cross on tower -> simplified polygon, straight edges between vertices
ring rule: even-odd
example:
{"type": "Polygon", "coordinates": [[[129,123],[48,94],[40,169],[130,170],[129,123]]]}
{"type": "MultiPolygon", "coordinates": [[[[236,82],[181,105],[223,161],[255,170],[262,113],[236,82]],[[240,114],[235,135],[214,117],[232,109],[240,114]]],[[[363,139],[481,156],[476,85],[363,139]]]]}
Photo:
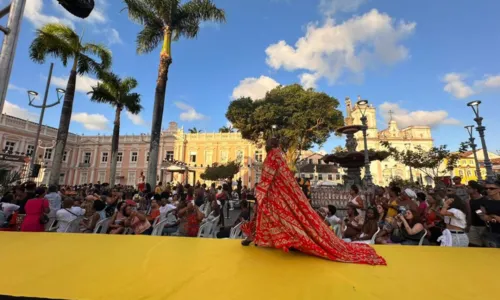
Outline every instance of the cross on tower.
{"type": "Polygon", "coordinates": [[[393,119],[392,117],[394,113],[392,110],[388,110],[390,111],[388,112],[390,116],[390,123],[393,119]]]}

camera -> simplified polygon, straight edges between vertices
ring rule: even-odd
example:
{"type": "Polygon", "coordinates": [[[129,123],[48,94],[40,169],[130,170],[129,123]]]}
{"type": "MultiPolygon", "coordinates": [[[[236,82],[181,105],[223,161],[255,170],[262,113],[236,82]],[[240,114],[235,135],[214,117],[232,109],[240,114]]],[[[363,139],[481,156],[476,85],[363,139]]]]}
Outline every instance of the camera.
{"type": "Polygon", "coordinates": [[[398,214],[405,216],[404,215],[406,214],[407,210],[408,209],[404,206],[399,206],[398,209],[398,214]]]}

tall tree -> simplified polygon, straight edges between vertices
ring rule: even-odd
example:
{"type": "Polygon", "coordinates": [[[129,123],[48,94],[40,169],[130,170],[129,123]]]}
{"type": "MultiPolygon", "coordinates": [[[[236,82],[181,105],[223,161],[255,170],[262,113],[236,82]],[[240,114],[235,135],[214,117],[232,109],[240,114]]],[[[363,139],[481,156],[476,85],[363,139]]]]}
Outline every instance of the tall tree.
{"type": "Polygon", "coordinates": [[[212,166],[207,166],[205,172],[199,176],[204,180],[216,181],[219,180],[228,179],[232,181],[232,178],[239,172],[240,168],[240,163],[235,161],[231,161],[225,164],[215,164],[212,166]]]}
{"type": "Polygon", "coordinates": [[[200,28],[200,22],[204,21],[225,22],[225,15],[224,10],[217,8],[213,2],[209,0],[192,0],[187,2],[179,0],[124,0],[128,7],[128,12],[129,18],[143,26],[143,29],[138,33],[136,41],[137,45],[137,52],[140,54],[152,52],[161,42],[160,61],[156,83],[155,96],[155,101],[153,111],[150,148],[150,158],[147,171],[147,181],[151,186],[155,186],[157,170],[159,145],[160,141],[166,89],[169,69],[172,62],[171,42],[177,40],[181,37],[191,39],[196,37],[200,28]]]}
{"type": "Polygon", "coordinates": [[[198,129],[195,127],[188,129],[188,132],[191,133],[202,133],[203,131],[198,129]]]}
{"type": "Polygon", "coordinates": [[[99,79],[102,81],[92,88],[91,95],[91,101],[109,104],[115,108],[115,115],[112,140],[111,159],[111,164],[109,182],[110,186],[113,187],[115,182],[118,148],[119,144],[121,112],[125,109],[126,110],[133,114],[139,114],[143,107],[140,105],[141,97],[138,93],[131,92],[138,84],[135,78],[127,77],[122,79],[116,74],[109,72],[100,73],[99,79]]]}
{"type": "Polygon", "coordinates": [[[82,38],[69,27],[61,24],[47,24],[36,31],[36,35],[30,47],[30,56],[32,60],[38,63],[44,63],[47,56],[52,56],[61,60],[63,65],[66,66],[69,60],[72,60],[72,66],[67,83],[58,130],[56,142],[53,163],[49,183],[57,185],[59,181],[62,160],[67,140],[72,113],[77,77],[76,75],[95,74],[107,69],[111,66],[112,59],[110,51],[103,45],[92,43],[82,43],[82,38]],[[100,61],[98,61],[93,57],[97,57],[100,61]]]}
{"type": "Polygon", "coordinates": [[[222,133],[230,133],[234,131],[232,127],[228,126],[224,126],[220,128],[219,127],[219,132],[222,133]]]}
{"type": "Polygon", "coordinates": [[[301,150],[308,150],[315,144],[321,144],[327,141],[333,131],[343,125],[343,117],[341,112],[337,109],[339,102],[325,93],[317,92],[312,89],[305,89],[297,84],[286,86],[280,86],[268,92],[263,99],[240,98],[231,102],[226,113],[226,117],[241,133],[244,138],[259,143],[274,135],[279,137],[283,149],[286,153],[289,166],[294,170],[301,150]]]}

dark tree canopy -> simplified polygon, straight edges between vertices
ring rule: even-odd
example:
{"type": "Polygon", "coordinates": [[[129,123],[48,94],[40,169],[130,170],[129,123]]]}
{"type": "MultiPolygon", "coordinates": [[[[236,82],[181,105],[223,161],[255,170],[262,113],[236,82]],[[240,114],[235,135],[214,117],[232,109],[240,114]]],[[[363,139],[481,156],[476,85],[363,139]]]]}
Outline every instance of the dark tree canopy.
{"type": "Polygon", "coordinates": [[[214,181],[233,178],[240,170],[240,163],[233,161],[223,164],[215,164],[206,168],[205,172],[200,175],[201,179],[206,180],[214,181]]]}
{"type": "Polygon", "coordinates": [[[339,105],[338,100],[322,92],[317,92],[312,89],[304,89],[301,85],[295,84],[287,86],[279,86],[268,92],[263,99],[240,98],[231,102],[226,113],[226,117],[241,133],[244,138],[259,143],[273,135],[272,125],[276,125],[275,135],[279,137],[283,150],[287,152],[287,160],[293,164],[297,159],[299,150],[308,150],[315,144],[324,144],[335,129],[343,125],[343,113],[337,109],[339,105]]]}

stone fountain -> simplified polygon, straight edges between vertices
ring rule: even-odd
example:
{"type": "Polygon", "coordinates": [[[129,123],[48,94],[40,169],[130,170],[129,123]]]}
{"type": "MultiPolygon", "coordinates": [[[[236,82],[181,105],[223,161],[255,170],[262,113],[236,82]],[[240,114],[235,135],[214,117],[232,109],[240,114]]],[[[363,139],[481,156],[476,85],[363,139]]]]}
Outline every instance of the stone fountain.
{"type": "MultiPolygon", "coordinates": [[[[348,184],[362,185],[361,174],[361,167],[364,167],[364,151],[356,151],[358,144],[354,134],[363,129],[363,125],[353,125],[353,119],[348,112],[348,117],[344,119],[346,125],[337,129],[335,132],[346,135],[346,140],[345,147],[347,151],[338,152],[334,154],[325,155],[322,160],[327,163],[334,162],[332,163],[337,163],[342,167],[347,169],[348,184]]],[[[389,153],[385,151],[379,151],[369,150],[369,158],[370,162],[376,160],[382,161],[389,156],[389,153]]]]}

